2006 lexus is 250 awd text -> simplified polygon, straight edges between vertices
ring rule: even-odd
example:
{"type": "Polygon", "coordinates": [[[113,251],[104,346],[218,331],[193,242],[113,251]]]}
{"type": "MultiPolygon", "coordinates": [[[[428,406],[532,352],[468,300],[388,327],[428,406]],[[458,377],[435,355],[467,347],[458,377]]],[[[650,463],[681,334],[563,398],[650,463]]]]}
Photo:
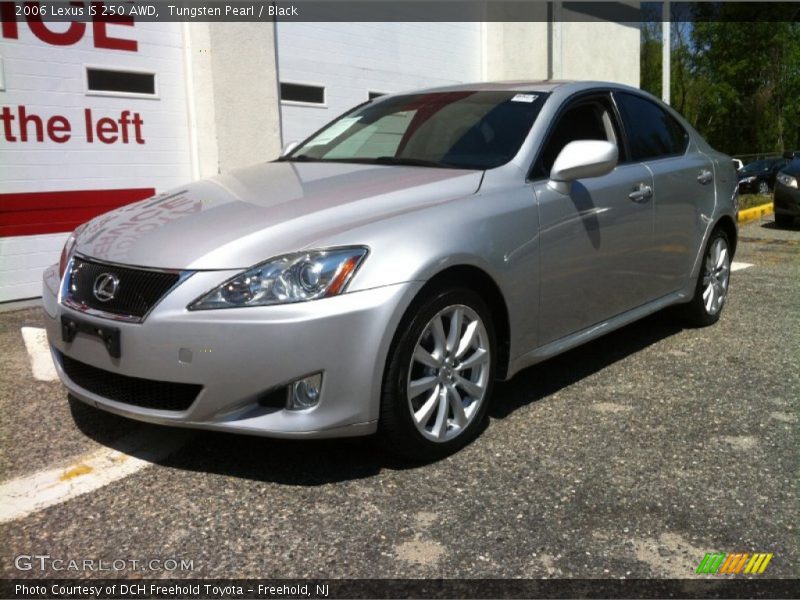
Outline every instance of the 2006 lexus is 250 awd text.
{"type": "Polygon", "coordinates": [[[672,304],[682,304],[687,320],[696,325],[714,324],[724,306],[736,240],[737,177],[731,159],[713,150],[679,114],[651,96],[633,88],[606,83],[508,82],[448,87],[380,97],[354,108],[269,164],[260,164],[194,183],[95,218],[71,234],[59,262],[44,273],[44,300],[48,335],[58,373],[72,395],[99,408],[143,421],[279,437],[355,436],[376,433],[396,452],[419,458],[441,457],[465,445],[481,431],[494,381],[672,304]]]}

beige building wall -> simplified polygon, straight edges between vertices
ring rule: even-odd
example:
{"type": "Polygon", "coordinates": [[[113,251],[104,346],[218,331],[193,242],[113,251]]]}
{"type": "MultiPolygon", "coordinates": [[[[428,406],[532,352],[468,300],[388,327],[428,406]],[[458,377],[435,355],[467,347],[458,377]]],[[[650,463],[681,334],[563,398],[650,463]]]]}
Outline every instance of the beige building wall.
{"type": "Polygon", "coordinates": [[[274,31],[274,25],[270,23],[244,23],[193,23],[186,26],[184,32],[187,61],[187,90],[191,99],[189,115],[192,138],[195,177],[207,177],[238,167],[274,159],[280,154],[281,144],[279,103],[274,31]]]}
{"type": "Polygon", "coordinates": [[[640,82],[640,33],[639,24],[624,24],[609,22],[573,22],[568,21],[554,23],[553,48],[553,79],[593,80],[610,81],[638,87],[640,82]]]}
{"type": "Polygon", "coordinates": [[[622,83],[638,87],[640,80],[639,54],[640,32],[638,23],[625,24],[599,21],[570,21],[571,16],[564,9],[558,8],[553,12],[556,22],[547,22],[546,5],[539,5],[545,16],[539,15],[540,21],[516,22],[487,22],[484,27],[484,80],[541,79],[598,80],[622,83]]]}
{"type": "MultiPolygon", "coordinates": [[[[548,79],[548,54],[549,24],[543,20],[538,22],[488,22],[484,24],[484,60],[485,70],[484,79],[489,81],[523,79],[548,79]]],[[[546,13],[546,6],[541,6],[542,10],[546,13]]]]}

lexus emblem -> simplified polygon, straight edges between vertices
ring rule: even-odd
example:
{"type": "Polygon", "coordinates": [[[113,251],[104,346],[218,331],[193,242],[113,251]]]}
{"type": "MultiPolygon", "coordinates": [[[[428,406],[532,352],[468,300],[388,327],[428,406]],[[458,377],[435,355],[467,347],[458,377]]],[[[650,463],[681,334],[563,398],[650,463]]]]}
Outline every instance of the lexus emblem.
{"type": "Polygon", "coordinates": [[[94,280],[93,290],[94,296],[101,302],[107,302],[113,300],[118,290],[120,281],[116,275],[109,273],[102,273],[94,280]]]}

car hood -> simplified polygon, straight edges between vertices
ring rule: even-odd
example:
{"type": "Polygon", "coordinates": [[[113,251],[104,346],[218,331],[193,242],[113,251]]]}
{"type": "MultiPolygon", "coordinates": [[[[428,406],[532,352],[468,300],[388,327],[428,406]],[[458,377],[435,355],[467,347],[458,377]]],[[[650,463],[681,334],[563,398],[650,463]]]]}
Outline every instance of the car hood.
{"type": "Polygon", "coordinates": [[[324,242],[326,237],[390,217],[475,193],[479,188],[483,172],[420,167],[330,163],[273,162],[241,169],[213,178],[199,181],[173,191],[109,212],[92,220],[78,236],[76,251],[83,255],[110,262],[156,268],[198,270],[245,268],[274,256],[311,247],[324,242]]]}

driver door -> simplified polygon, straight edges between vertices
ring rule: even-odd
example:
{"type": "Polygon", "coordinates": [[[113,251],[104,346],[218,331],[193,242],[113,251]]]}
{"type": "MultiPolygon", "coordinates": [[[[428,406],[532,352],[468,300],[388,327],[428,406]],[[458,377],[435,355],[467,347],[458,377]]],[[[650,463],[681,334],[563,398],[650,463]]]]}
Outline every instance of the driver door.
{"type": "Polygon", "coordinates": [[[643,164],[624,164],[624,154],[616,114],[607,93],[574,100],[559,116],[533,168],[531,185],[536,198],[540,224],[539,234],[541,259],[539,341],[542,345],[582,330],[654,299],[647,270],[653,241],[654,209],[652,198],[653,179],[650,172],[643,164]],[[608,175],[574,181],[568,195],[548,187],[550,169],[559,153],[570,141],[587,140],[608,140],[620,147],[620,164],[608,175]]]}

